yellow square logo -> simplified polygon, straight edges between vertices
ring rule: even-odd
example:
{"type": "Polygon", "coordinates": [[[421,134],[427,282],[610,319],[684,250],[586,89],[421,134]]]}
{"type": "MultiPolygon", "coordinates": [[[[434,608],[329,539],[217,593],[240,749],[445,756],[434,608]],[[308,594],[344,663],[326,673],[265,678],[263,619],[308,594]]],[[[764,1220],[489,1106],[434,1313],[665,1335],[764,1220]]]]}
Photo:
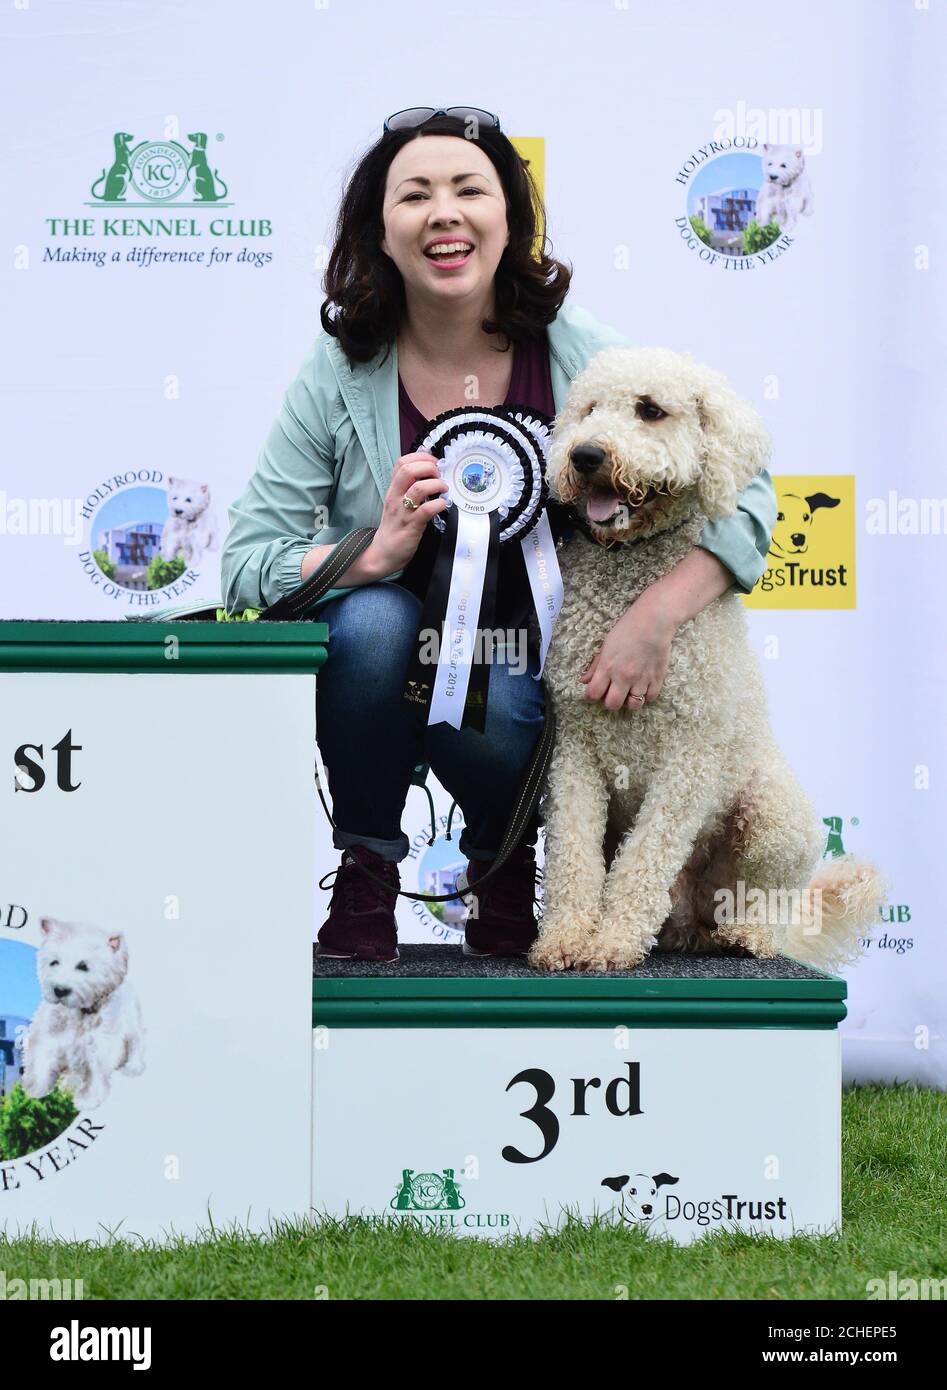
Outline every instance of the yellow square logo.
{"type": "Polygon", "coordinates": [[[772,475],[778,498],[778,512],[765,571],[749,595],[742,595],[747,607],[771,609],[805,608],[812,609],[853,609],[856,605],[855,566],[855,475],[772,475]]]}
{"type": "Polygon", "coordinates": [[[542,201],[545,196],[545,137],[510,136],[511,142],[528,167],[537,188],[539,202],[534,203],[537,219],[537,234],[534,242],[533,253],[538,259],[542,250],[542,201]]]}

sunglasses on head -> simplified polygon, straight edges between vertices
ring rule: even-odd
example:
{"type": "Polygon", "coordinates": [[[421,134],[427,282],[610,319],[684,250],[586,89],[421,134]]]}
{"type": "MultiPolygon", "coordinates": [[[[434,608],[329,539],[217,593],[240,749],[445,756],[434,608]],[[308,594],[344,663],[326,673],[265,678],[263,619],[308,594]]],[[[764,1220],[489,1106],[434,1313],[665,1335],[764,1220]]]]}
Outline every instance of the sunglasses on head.
{"type": "Polygon", "coordinates": [[[408,108],[391,115],[385,120],[383,130],[385,132],[419,127],[436,116],[444,115],[456,118],[465,122],[472,120],[480,124],[486,124],[500,130],[500,119],[494,114],[479,108],[459,106],[448,108],[408,108]]]}

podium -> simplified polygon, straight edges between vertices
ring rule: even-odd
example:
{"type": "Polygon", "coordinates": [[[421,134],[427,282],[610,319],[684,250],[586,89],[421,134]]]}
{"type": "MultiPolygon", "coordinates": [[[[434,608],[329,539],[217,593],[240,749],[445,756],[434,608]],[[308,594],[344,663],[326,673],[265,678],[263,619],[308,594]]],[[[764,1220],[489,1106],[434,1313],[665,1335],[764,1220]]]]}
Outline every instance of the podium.
{"type": "Polygon", "coordinates": [[[845,1015],[845,982],[792,961],[653,955],[632,973],[539,975],[520,962],[466,959],[447,946],[405,945],[396,965],[363,965],[318,959],[314,988],[313,1208],[317,1212],[381,1227],[398,1222],[493,1238],[558,1229],[568,1217],[597,1220],[687,1244],[711,1229],[738,1229],[777,1236],[834,1231],[840,1227],[840,1022],[845,1015]]]}
{"type": "Polygon", "coordinates": [[[273,1218],[304,1218],[310,1206],[311,940],[317,893],[314,872],[315,816],[323,817],[314,786],[315,678],[326,655],[324,624],[64,621],[0,621],[0,720],[5,760],[0,805],[0,1230],[11,1236],[33,1225],[42,1236],[97,1239],[109,1231],[153,1238],[231,1227],[264,1232],[273,1218]],[[63,1060],[68,1051],[73,1069],[44,1095],[50,1076],[30,1074],[30,1057],[63,1060]]]}
{"type": "Polygon", "coordinates": [[[633,973],[541,976],[519,961],[465,958],[457,945],[405,944],[393,966],[320,960],[312,975],[311,940],[326,908],[317,878],[339,862],[315,788],[315,680],[332,647],[324,623],[0,622],[0,721],[6,761],[0,808],[0,1230],[79,1239],[138,1234],[156,1240],[229,1227],[265,1233],[275,1220],[330,1216],[376,1227],[401,1222],[494,1239],[559,1227],[567,1218],[595,1219],[687,1244],[707,1231],[732,1227],[774,1235],[837,1230],[840,1223],[840,1021],[845,1015],[845,982],[793,962],[653,955],[633,973]]]}

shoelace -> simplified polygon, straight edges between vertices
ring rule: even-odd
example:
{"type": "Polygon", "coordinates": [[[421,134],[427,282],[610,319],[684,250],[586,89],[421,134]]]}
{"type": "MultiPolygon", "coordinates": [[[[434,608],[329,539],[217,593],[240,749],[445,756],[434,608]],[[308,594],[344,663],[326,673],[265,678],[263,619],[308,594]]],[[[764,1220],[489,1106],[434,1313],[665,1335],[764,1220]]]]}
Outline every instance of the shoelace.
{"type": "MultiPolygon", "coordinates": [[[[484,904],[501,917],[516,918],[532,910],[541,900],[536,894],[536,881],[542,879],[542,870],[535,866],[531,883],[527,871],[529,861],[505,864],[496,877],[488,883],[484,891],[484,904]]],[[[471,892],[476,894],[477,886],[476,880],[471,886],[471,892]]]]}
{"type": "Polygon", "coordinates": [[[394,865],[382,864],[380,872],[392,880],[390,893],[360,871],[358,860],[346,853],[340,865],[327,873],[319,881],[320,889],[330,886],[326,880],[332,880],[333,900],[340,886],[345,909],[352,913],[379,911],[392,912],[396,899],[396,871],[394,865]]]}

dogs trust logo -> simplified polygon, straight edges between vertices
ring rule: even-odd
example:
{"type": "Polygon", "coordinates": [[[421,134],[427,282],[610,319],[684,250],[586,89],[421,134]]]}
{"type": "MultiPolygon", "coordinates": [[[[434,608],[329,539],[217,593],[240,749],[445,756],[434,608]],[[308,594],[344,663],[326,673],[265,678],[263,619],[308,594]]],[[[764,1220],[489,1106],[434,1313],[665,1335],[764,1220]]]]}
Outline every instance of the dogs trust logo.
{"type": "Polygon", "coordinates": [[[775,609],[853,609],[856,605],[855,565],[855,500],[853,475],[774,475],[778,507],[766,569],[750,594],[741,596],[748,607],[775,609]]]}
{"type": "Polygon", "coordinates": [[[163,474],[160,470],[130,470],[102,481],[86,499],[79,513],[89,524],[87,547],[76,554],[88,581],[98,588],[103,597],[127,608],[157,607],[179,599],[198,581],[211,553],[219,548],[219,528],[207,481],[163,474]]]}
{"type": "Polygon", "coordinates": [[[640,1228],[650,1235],[652,1230],[667,1234],[668,1227],[677,1222],[700,1228],[716,1226],[751,1228],[758,1223],[788,1222],[790,1218],[789,1204],[784,1196],[767,1199],[742,1197],[736,1193],[722,1193],[714,1198],[691,1200],[661,1190],[678,1184],[679,1178],[664,1171],[651,1175],[646,1173],[624,1174],[602,1178],[601,1185],[616,1194],[616,1200],[606,1215],[617,1225],[626,1229],[640,1228]]]}
{"type": "Polygon", "coordinates": [[[223,206],[232,206],[223,202],[229,190],[215,166],[212,170],[207,157],[207,133],[199,132],[186,135],[191,144],[190,151],[175,139],[156,141],[142,140],[133,146],[133,134],[120,131],[114,134],[111,163],[92,184],[91,192],[94,202],[89,205],[148,206],[155,204],[198,205],[213,203],[223,206]]]}
{"type": "Polygon", "coordinates": [[[737,134],[731,137],[710,140],[689,154],[675,174],[675,182],[686,190],[685,211],[674,220],[686,248],[707,264],[726,271],[750,270],[769,265],[786,253],[814,211],[814,200],[804,149],[798,145],[759,143],[755,137],[737,134]]]}

